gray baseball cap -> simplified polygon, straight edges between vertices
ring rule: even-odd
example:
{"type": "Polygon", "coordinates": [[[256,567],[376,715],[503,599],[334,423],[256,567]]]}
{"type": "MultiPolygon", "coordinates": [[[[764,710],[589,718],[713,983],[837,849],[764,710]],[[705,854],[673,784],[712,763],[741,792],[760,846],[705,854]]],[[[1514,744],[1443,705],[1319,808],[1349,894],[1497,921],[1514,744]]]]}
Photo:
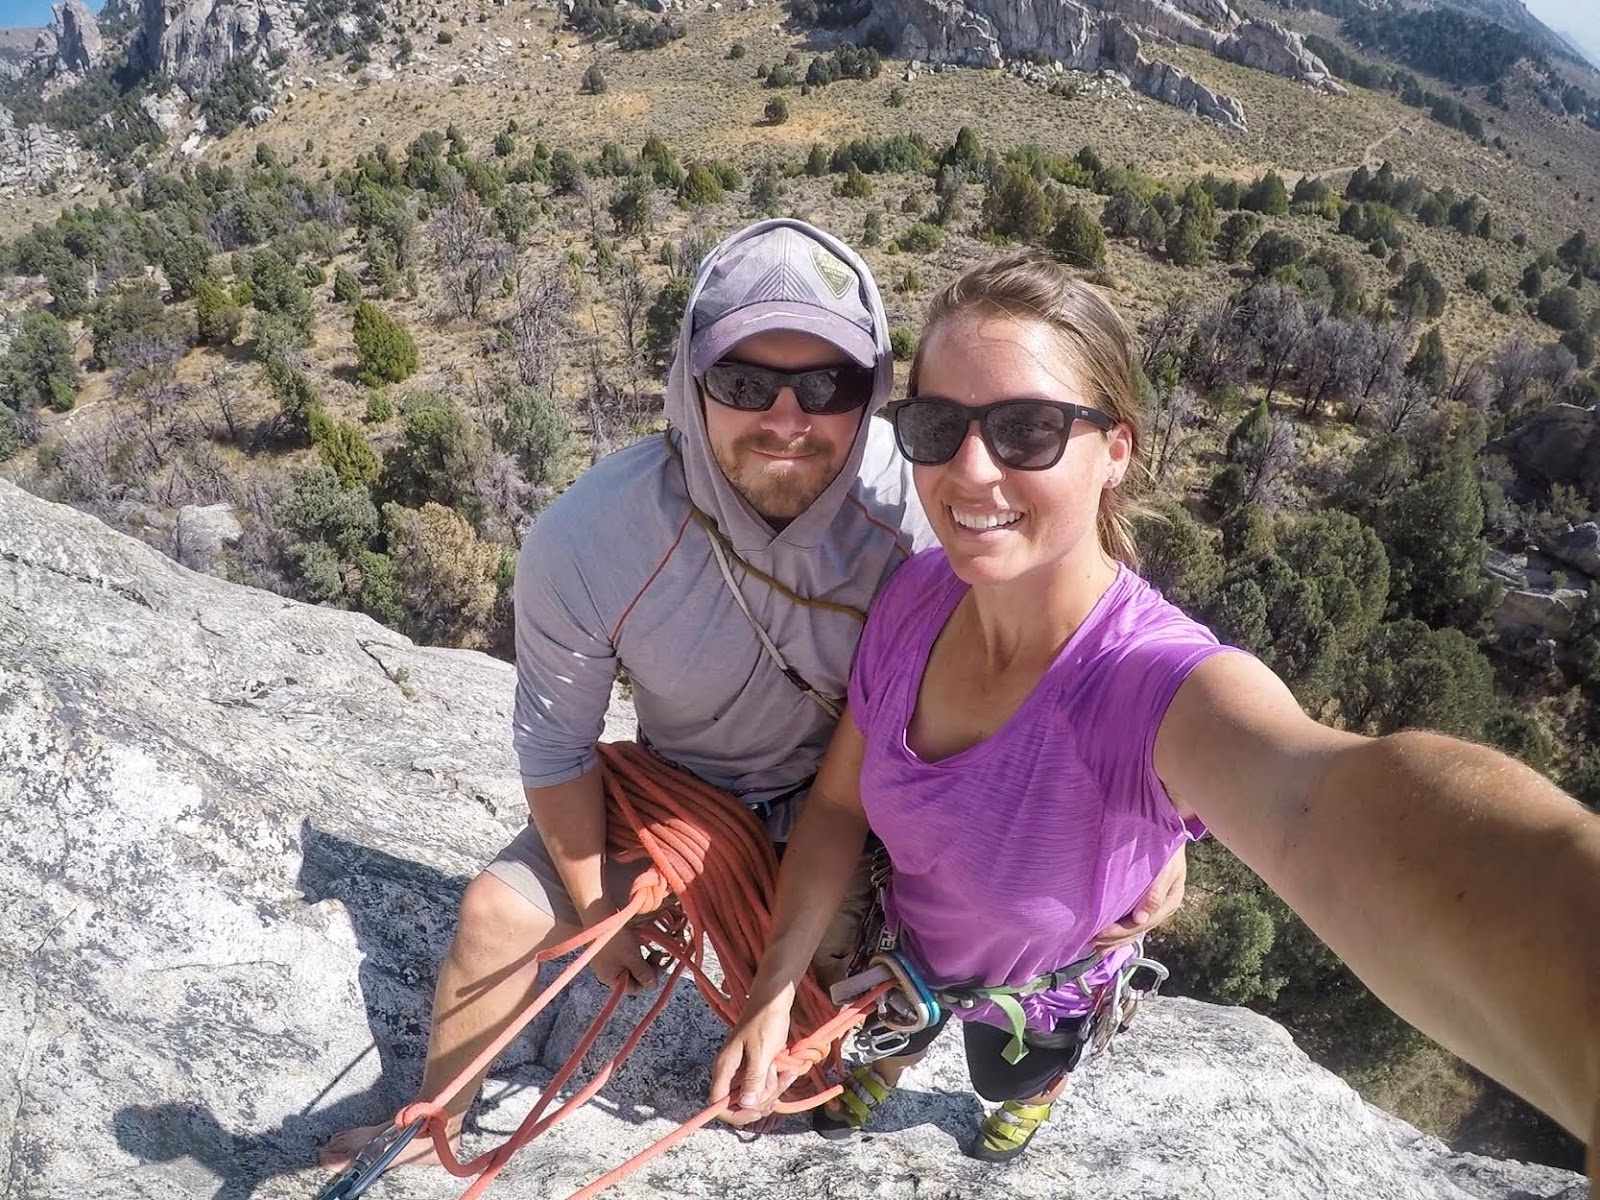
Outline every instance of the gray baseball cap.
{"type": "Polygon", "coordinates": [[[867,300],[868,287],[855,268],[822,243],[792,226],[777,226],[739,242],[722,254],[710,269],[693,308],[689,368],[696,379],[744,339],[767,331],[783,330],[810,334],[833,344],[865,368],[875,366],[878,356],[872,313],[867,300]]]}

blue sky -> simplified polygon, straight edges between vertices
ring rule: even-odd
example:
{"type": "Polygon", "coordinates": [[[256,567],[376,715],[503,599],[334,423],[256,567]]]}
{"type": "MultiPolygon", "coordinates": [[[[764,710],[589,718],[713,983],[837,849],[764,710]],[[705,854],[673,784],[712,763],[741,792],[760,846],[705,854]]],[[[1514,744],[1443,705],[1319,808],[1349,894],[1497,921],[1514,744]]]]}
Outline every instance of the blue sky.
{"type": "MultiPolygon", "coordinates": [[[[41,26],[47,24],[50,19],[51,0],[0,0],[0,28],[41,26]]],[[[98,11],[102,6],[104,0],[87,0],[87,5],[91,10],[98,11]]]]}

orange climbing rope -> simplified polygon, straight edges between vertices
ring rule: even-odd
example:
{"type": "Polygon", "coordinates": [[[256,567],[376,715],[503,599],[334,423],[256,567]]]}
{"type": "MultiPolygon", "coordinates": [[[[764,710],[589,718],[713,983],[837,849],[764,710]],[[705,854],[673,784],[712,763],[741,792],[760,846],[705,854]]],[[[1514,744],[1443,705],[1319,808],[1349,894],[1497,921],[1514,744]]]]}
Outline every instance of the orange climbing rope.
{"type": "MultiPolygon", "coordinates": [[[[767,936],[778,866],[772,845],[751,811],[732,797],[666,764],[633,742],[600,745],[603,784],[607,799],[608,855],[621,862],[651,862],[634,883],[627,904],[613,916],[537,956],[541,962],[587,947],[489,1046],[432,1100],[404,1107],[393,1120],[397,1132],[420,1122],[446,1170],[461,1178],[477,1176],[462,1200],[481,1196],[515,1151],[595,1095],[661,1012],[685,969],[715,1013],[731,1026],[743,1009],[767,936]],[[616,1054],[583,1087],[552,1112],[546,1112],[610,1018],[624,992],[619,981],[570,1057],[544,1090],[542,1098],[505,1143],[462,1164],[448,1140],[446,1104],[471,1083],[588,963],[611,936],[632,922],[641,941],[673,963],[661,993],[616,1054]],[[709,942],[723,975],[721,987],[702,970],[703,942],[709,942]]],[[[886,988],[880,987],[837,1010],[809,974],[797,990],[793,1026],[804,1032],[777,1061],[778,1068],[799,1076],[776,1111],[797,1112],[822,1104],[841,1090],[826,1077],[829,1065],[837,1067],[837,1043],[867,1017],[886,988]]],[[[571,1200],[587,1200],[729,1109],[725,1096],[636,1156],[572,1195],[571,1200]]]]}

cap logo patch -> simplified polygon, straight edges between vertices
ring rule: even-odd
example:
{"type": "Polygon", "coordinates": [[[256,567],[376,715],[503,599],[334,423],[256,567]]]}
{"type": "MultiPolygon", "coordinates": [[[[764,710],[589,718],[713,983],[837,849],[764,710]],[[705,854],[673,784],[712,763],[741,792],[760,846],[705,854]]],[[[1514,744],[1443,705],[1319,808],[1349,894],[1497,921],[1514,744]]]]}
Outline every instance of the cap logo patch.
{"type": "Polygon", "coordinates": [[[838,299],[842,299],[849,290],[855,276],[848,266],[833,255],[823,246],[813,245],[811,252],[812,261],[820,277],[838,299]]]}

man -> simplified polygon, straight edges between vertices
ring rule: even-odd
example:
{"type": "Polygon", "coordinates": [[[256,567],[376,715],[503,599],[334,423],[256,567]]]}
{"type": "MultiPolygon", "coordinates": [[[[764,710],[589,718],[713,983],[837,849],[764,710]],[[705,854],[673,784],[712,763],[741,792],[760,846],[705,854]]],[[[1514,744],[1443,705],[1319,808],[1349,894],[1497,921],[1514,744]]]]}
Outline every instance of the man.
{"type": "MultiPolygon", "coordinates": [[[[537,976],[531,955],[616,912],[638,870],[604,862],[605,808],[595,753],[613,680],[620,668],[631,683],[640,740],[662,758],[739,797],[760,815],[774,841],[782,844],[835,724],[866,608],[899,563],[934,542],[887,424],[869,419],[893,389],[893,363],[882,302],[867,266],[838,240],[802,222],[772,219],[736,233],[707,255],[690,294],[666,395],[667,437],[651,437],[594,465],[538,519],[520,550],[516,582],[517,691],[514,736],[530,810],[530,826],[467,887],[453,943],[440,970],[422,1096],[431,1097],[471,1061],[527,1003],[537,976]]],[[[837,976],[849,960],[870,892],[860,870],[815,963],[824,977],[837,976]]],[[[1104,935],[1125,939],[1170,913],[1181,900],[1183,861],[1178,855],[1127,923],[1104,935]]],[[[618,936],[592,960],[597,977],[645,986],[655,977],[634,938],[618,936]]],[[[322,1150],[325,1165],[343,1166],[383,1125],[337,1135],[322,1150]]],[[[406,1161],[433,1162],[432,1146],[413,1143],[406,1161]]],[[[455,1132],[477,1090],[474,1086],[460,1097],[455,1132]]]]}

